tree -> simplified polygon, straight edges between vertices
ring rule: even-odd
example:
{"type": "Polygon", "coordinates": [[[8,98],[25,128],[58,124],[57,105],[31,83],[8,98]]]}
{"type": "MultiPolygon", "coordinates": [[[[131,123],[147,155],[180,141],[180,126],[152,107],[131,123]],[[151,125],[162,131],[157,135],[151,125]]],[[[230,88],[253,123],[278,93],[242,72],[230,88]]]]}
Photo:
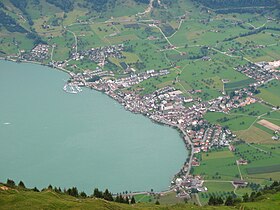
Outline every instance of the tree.
{"type": "Polygon", "coordinates": [[[14,181],[10,179],[7,179],[7,183],[6,181],[7,186],[11,187],[15,187],[16,186],[14,181]]]}
{"type": "Polygon", "coordinates": [[[80,195],[82,198],[86,198],[87,196],[85,192],[81,192],[80,195]]]}
{"type": "Polygon", "coordinates": [[[69,188],[67,191],[67,194],[72,195],[70,196],[78,197],[79,193],[78,194],[78,189],[75,187],[71,187],[73,188],[69,188]]]}
{"type": "Polygon", "coordinates": [[[35,186],[32,190],[35,192],[40,192],[35,186]]]}
{"type": "Polygon", "coordinates": [[[234,205],[234,201],[232,197],[233,196],[228,196],[225,202],[225,205],[228,206],[233,206],[234,205]]]}
{"type": "Polygon", "coordinates": [[[133,204],[137,203],[136,202],[134,196],[132,196],[131,201],[130,203],[133,204]]]}
{"type": "Polygon", "coordinates": [[[243,194],[243,202],[248,202],[249,200],[249,196],[247,192],[244,196],[243,194]]]}
{"type": "Polygon", "coordinates": [[[212,196],[211,195],[208,201],[208,205],[214,205],[214,197],[212,196]]]}
{"type": "Polygon", "coordinates": [[[225,204],[224,203],[224,202],[222,198],[220,197],[218,197],[216,202],[218,206],[219,205],[225,204]]]}
{"type": "Polygon", "coordinates": [[[120,194],[119,198],[119,202],[121,203],[125,203],[123,202],[125,201],[122,195],[120,194]]]}
{"type": "Polygon", "coordinates": [[[129,204],[129,200],[128,196],[126,196],[125,201],[125,203],[129,204]]]}
{"type": "Polygon", "coordinates": [[[103,193],[102,192],[97,189],[99,188],[95,188],[94,191],[93,196],[97,198],[103,198],[103,193]]]}
{"type": "Polygon", "coordinates": [[[107,188],[103,194],[103,197],[105,200],[112,201],[114,200],[112,195],[107,188]]]}
{"type": "Polygon", "coordinates": [[[18,185],[18,186],[22,188],[26,188],[24,183],[21,181],[20,181],[18,185]]]}
{"type": "Polygon", "coordinates": [[[157,205],[160,205],[160,202],[158,200],[154,203],[157,205]]]}

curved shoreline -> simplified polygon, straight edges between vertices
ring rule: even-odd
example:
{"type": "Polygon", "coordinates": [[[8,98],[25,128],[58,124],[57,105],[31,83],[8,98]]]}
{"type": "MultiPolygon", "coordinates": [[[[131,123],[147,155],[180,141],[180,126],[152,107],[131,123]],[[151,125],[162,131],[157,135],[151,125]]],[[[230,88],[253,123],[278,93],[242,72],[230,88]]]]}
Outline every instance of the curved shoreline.
{"type": "MultiPolygon", "coordinates": [[[[179,133],[188,152],[189,150],[190,152],[184,164],[181,168],[179,172],[178,172],[173,176],[172,180],[173,182],[176,177],[184,168],[187,164],[187,171],[185,171],[185,174],[186,178],[189,174],[190,176],[191,164],[194,153],[193,144],[187,134],[180,126],[169,123],[168,122],[158,121],[154,119],[143,113],[137,113],[129,110],[125,108],[126,107],[112,96],[104,91],[103,91],[89,87],[90,86],[84,86],[90,90],[94,89],[93,90],[103,93],[119,103],[125,110],[130,112],[134,114],[140,114],[145,117],[148,117],[152,122],[160,125],[167,126],[173,128],[175,128],[179,133]]],[[[39,62],[34,61],[22,60],[17,60],[9,58],[6,58],[0,57],[0,60],[8,61],[12,62],[21,63],[26,63],[40,65],[55,69],[56,69],[63,72],[68,74],[71,77],[73,77],[74,73],[63,68],[44,64],[39,62]]],[[[172,186],[170,186],[169,189],[163,190],[156,193],[165,194],[172,192],[177,186],[178,185],[176,185],[172,186]]],[[[144,194],[149,193],[151,192],[138,192],[140,191],[131,193],[131,195],[144,194]]]]}

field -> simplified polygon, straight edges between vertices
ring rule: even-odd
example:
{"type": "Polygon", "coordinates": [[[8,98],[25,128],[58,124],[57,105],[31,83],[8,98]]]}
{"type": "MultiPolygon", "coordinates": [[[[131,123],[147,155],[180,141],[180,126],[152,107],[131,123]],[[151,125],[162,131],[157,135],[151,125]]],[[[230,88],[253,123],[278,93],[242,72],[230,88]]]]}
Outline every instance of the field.
{"type": "Polygon", "coordinates": [[[274,124],[266,120],[262,120],[258,121],[258,123],[259,124],[271,130],[276,131],[280,130],[280,126],[274,124]]]}
{"type": "Polygon", "coordinates": [[[202,175],[203,176],[205,180],[214,180],[231,181],[237,178],[238,179],[239,178],[239,174],[238,169],[236,165],[236,159],[233,154],[229,151],[219,151],[217,152],[213,151],[208,153],[203,153],[201,158],[202,160],[201,165],[198,167],[194,167],[194,174],[202,175]]]}
{"type": "Polygon", "coordinates": [[[279,147],[273,143],[272,145],[266,144],[246,144],[242,143],[236,145],[235,157],[242,158],[248,161],[248,165],[239,165],[241,173],[244,179],[250,182],[253,182],[261,184],[266,184],[266,182],[273,178],[274,181],[280,179],[279,174],[275,174],[272,172],[278,172],[278,169],[271,172],[271,168],[279,164],[279,160],[280,156],[279,152],[275,148],[279,147]],[[255,171],[257,173],[252,173],[255,171]]]}
{"type": "Polygon", "coordinates": [[[249,129],[248,128],[255,122],[256,118],[255,116],[231,114],[217,113],[213,112],[209,112],[205,115],[205,119],[212,123],[221,125],[227,127],[233,131],[237,131],[249,129]]]}
{"type": "Polygon", "coordinates": [[[247,172],[249,175],[254,174],[260,174],[267,173],[280,172],[280,165],[272,165],[268,166],[258,167],[253,168],[249,168],[248,167],[247,172]]]}
{"type": "Polygon", "coordinates": [[[280,180],[279,163],[280,153],[278,149],[279,145],[277,144],[251,144],[239,142],[234,144],[235,149],[234,153],[226,149],[220,150],[214,150],[210,152],[204,153],[201,155],[197,155],[197,158],[201,160],[200,166],[194,168],[192,173],[201,175],[205,180],[204,184],[208,189],[207,193],[199,193],[200,199],[203,203],[207,202],[207,198],[211,195],[225,196],[229,193],[233,193],[239,196],[243,195],[244,193],[254,191],[259,187],[271,183],[271,180],[280,180]],[[230,181],[241,179],[241,176],[245,181],[255,184],[250,184],[245,188],[239,188],[235,191],[232,184],[230,181]],[[242,158],[248,161],[248,165],[236,165],[236,161],[242,158]],[[241,169],[239,173],[238,167],[241,169]]]}
{"type": "Polygon", "coordinates": [[[261,93],[257,95],[260,98],[276,106],[279,106],[280,104],[280,90],[279,92],[280,86],[280,81],[272,81],[270,82],[260,89],[261,93]]]}
{"type": "Polygon", "coordinates": [[[206,113],[205,118],[210,122],[215,124],[219,124],[232,130],[236,134],[238,138],[245,140],[247,142],[252,143],[273,144],[277,144],[278,142],[272,139],[274,134],[274,130],[272,130],[258,122],[266,122],[274,128],[272,129],[277,129],[279,126],[279,115],[278,111],[274,111],[269,107],[263,104],[259,103],[255,103],[246,106],[231,110],[229,114],[222,113],[208,112],[206,113]]]}
{"type": "Polygon", "coordinates": [[[247,141],[245,142],[252,143],[273,144],[277,144],[278,142],[274,140],[272,140],[272,137],[273,135],[257,127],[256,128],[256,123],[255,125],[251,127],[248,130],[244,131],[239,131],[234,133],[239,137],[243,137],[241,138],[247,141]]]}
{"type": "Polygon", "coordinates": [[[208,181],[204,183],[204,186],[207,187],[208,191],[207,192],[199,193],[200,200],[203,204],[207,204],[208,200],[209,200],[210,196],[216,196],[216,197],[220,196],[224,199],[226,199],[226,197],[230,195],[234,195],[234,188],[231,182],[222,182],[224,181],[219,182],[215,182],[208,181]]]}
{"type": "Polygon", "coordinates": [[[236,82],[230,82],[225,84],[225,91],[229,92],[243,88],[247,87],[250,83],[251,84],[255,82],[255,80],[250,78],[248,79],[243,80],[236,82]]]}

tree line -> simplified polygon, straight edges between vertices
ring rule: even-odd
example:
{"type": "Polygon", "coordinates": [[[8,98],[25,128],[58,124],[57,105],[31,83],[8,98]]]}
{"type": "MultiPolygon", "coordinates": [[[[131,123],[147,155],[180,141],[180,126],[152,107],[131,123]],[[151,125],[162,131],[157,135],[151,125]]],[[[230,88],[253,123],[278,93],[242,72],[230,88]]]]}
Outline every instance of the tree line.
{"type": "MultiPolygon", "coordinates": [[[[60,194],[64,194],[78,198],[93,198],[91,197],[102,199],[113,202],[128,204],[135,204],[136,202],[134,196],[129,196],[122,194],[118,194],[115,196],[107,189],[104,190],[106,191],[102,191],[97,188],[95,188],[92,195],[88,195],[84,192],[79,192],[77,188],[78,187],[74,187],[62,190],[60,187],[54,187],[50,184],[47,188],[43,188],[41,191],[46,191],[46,190],[53,191],[60,194]]],[[[35,192],[40,192],[40,191],[39,189],[35,187],[31,189],[26,188],[25,184],[21,180],[17,185],[14,180],[10,179],[7,179],[6,183],[4,185],[11,188],[15,189],[16,188],[27,190],[31,190],[35,192]]]]}
{"type": "Polygon", "coordinates": [[[222,41],[231,41],[240,37],[244,37],[260,33],[266,30],[280,31],[280,28],[276,27],[269,27],[263,26],[265,27],[262,27],[258,29],[252,30],[248,32],[244,33],[240,33],[239,35],[228,38],[226,38],[222,41]]]}

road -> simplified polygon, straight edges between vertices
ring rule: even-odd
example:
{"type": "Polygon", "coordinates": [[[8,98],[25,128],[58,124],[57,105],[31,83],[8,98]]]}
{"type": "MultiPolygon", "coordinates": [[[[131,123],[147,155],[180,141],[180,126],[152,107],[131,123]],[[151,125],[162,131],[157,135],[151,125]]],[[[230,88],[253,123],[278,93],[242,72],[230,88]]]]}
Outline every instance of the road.
{"type": "Polygon", "coordinates": [[[76,34],[68,29],[66,29],[67,31],[73,34],[75,41],[75,54],[77,54],[78,50],[78,42],[76,34]]]}

